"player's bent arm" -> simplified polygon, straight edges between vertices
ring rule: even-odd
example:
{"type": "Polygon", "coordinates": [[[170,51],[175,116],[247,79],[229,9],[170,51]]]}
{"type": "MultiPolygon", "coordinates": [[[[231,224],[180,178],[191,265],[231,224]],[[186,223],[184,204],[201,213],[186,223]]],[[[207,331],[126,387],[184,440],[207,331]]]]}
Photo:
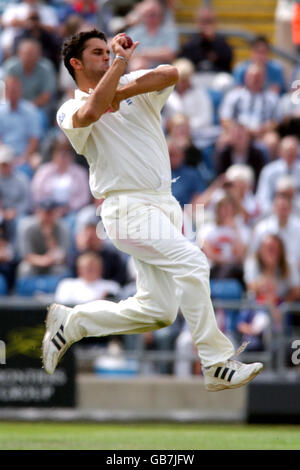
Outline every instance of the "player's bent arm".
{"type": "Polygon", "coordinates": [[[73,116],[73,124],[74,128],[86,127],[95,122],[105,113],[110,106],[115,95],[116,91],[121,75],[123,74],[126,67],[126,62],[116,58],[108,71],[98,83],[93,93],[89,97],[84,105],[80,107],[78,111],[73,116]]]}
{"type": "Polygon", "coordinates": [[[120,102],[125,99],[141,94],[156,91],[160,91],[168,87],[176,84],[178,80],[178,71],[176,67],[169,65],[164,65],[158,67],[142,76],[137,78],[131,82],[121,87],[116,91],[116,95],[115,99],[120,102]]]}

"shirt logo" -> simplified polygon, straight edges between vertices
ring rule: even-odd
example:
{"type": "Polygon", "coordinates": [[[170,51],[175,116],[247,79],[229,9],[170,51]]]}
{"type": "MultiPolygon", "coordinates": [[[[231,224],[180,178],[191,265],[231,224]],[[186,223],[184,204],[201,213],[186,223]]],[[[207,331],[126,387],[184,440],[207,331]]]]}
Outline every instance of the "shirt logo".
{"type": "Polygon", "coordinates": [[[129,106],[130,105],[133,103],[131,99],[129,97],[127,100],[126,98],[126,102],[129,106]]]}
{"type": "Polygon", "coordinates": [[[65,117],[65,113],[62,112],[58,117],[59,123],[61,125],[65,117]]]}

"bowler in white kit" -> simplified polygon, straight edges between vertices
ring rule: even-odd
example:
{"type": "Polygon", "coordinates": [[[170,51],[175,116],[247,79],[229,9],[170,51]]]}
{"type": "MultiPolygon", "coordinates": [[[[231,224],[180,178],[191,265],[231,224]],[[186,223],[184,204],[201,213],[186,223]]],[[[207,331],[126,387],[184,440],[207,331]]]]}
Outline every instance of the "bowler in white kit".
{"type": "Polygon", "coordinates": [[[204,253],[182,235],[182,213],[180,205],[171,193],[171,171],[168,151],[161,123],[160,112],[178,79],[177,68],[165,64],[151,70],[140,70],[125,74],[127,65],[139,43],[128,44],[126,35],[122,33],[115,36],[111,43],[113,59],[104,34],[97,30],[79,33],[67,39],[63,47],[64,63],[77,84],[74,98],[63,104],[57,114],[58,124],[70,141],[76,152],[85,156],[89,165],[89,177],[91,192],[95,198],[104,198],[101,210],[101,215],[107,234],[117,248],[132,256],[137,270],[137,294],[119,303],[102,300],[77,305],[73,308],[53,303],[48,310],[45,335],[43,341],[43,367],[47,373],[52,374],[62,356],[71,345],[85,337],[142,333],[170,325],[175,319],[180,308],[190,329],[201,362],[206,390],[212,391],[240,387],[254,378],[263,368],[261,363],[245,364],[233,359],[235,353],[232,343],[218,328],[210,296],[209,267],[204,253]]]}

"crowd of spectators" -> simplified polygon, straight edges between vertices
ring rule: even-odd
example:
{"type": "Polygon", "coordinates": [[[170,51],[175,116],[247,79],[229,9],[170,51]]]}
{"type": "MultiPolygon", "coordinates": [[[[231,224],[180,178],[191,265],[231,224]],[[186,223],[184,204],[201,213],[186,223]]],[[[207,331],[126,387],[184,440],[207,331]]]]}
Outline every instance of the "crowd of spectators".
{"type": "MultiPolygon", "coordinates": [[[[184,228],[192,243],[198,243],[207,256],[211,267],[211,281],[220,282],[230,280],[239,284],[243,295],[253,298],[261,305],[261,309],[242,311],[236,316],[234,330],[237,338],[252,338],[252,349],[264,349],[264,333],[271,328],[276,332],[286,327],[279,309],[281,302],[300,300],[300,246],[297,235],[300,231],[299,90],[294,88],[280,61],[272,58],[268,39],[258,36],[251,45],[248,59],[237,64],[235,60],[235,52],[226,38],[219,34],[215,12],[207,7],[200,7],[196,13],[194,35],[187,37],[180,37],[175,19],[175,2],[164,0],[128,1],[128,11],[116,12],[113,2],[98,0],[52,0],[44,4],[38,0],[3,1],[0,16],[0,78],[5,85],[5,96],[0,96],[0,270],[2,295],[48,295],[60,302],[70,305],[102,298],[122,299],[126,293],[135,294],[135,274],[129,258],[117,250],[105,236],[100,215],[101,202],[92,198],[88,182],[88,165],[83,157],[76,154],[56,124],[56,111],[61,103],[71,96],[76,86],[62,65],[60,51],[64,38],[76,32],[96,27],[105,31],[109,38],[123,29],[140,44],[128,68],[129,72],[138,68],[151,68],[163,63],[172,63],[178,67],[179,80],[162,111],[162,123],[168,145],[172,175],[172,189],[184,212],[184,228]],[[203,208],[200,227],[197,210],[203,208]]],[[[145,337],[146,348],[153,344],[158,349],[193,349],[185,323],[179,314],[179,322],[162,333],[156,332],[145,337]]],[[[177,374],[191,373],[190,368],[176,363],[177,374]]]]}

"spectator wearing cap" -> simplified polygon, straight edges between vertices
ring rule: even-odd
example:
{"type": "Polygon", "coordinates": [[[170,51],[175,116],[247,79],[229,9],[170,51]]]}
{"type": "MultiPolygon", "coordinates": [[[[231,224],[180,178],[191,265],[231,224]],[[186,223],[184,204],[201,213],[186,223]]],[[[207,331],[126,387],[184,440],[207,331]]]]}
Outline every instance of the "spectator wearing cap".
{"type": "Polygon", "coordinates": [[[286,86],[283,66],[280,62],[271,58],[270,55],[271,54],[269,41],[265,36],[261,35],[253,39],[251,46],[251,58],[239,63],[234,67],[233,74],[236,85],[244,86],[245,82],[245,74],[249,65],[253,63],[259,64],[265,68],[265,82],[264,87],[277,93],[281,94],[286,91],[286,86]]]}
{"type": "Polygon", "coordinates": [[[299,141],[297,137],[291,136],[286,136],[281,141],[279,149],[279,158],[276,160],[265,165],[261,172],[259,177],[256,195],[259,205],[263,213],[266,214],[270,212],[275,192],[276,183],[280,177],[287,175],[293,176],[297,184],[297,194],[300,194],[300,172],[299,149],[299,141]]]}
{"type": "Polygon", "coordinates": [[[40,161],[38,153],[40,140],[42,133],[40,119],[37,108],[31,103],[23,98],[22,84],[19,78],[10,74],[5,80],[6,102],[0,105],[0,141],[4,144],[8,145],[13,149],[14,155],[14,165],[22,166],[22,169],[30,176],[40,161]]]}
{"type": "Polygon", "coordinates": [[[242,87],[237,86],[227,92],[220,106],[219,113],[221,123],[224,128],[229,128],[235,122],[240,122],[247,128],[253,137],[260,138],[267,132],[276,128],[277,122],[277,115],[276,115],[279,98],[277,94],[272,91],[264,89],[265,75],[265,71],[263,67],[253,62],[247,69],[245,76],[245,85],[242,87]]]}
{"type": "Polygon", "coordinates": [[[67,265],[69,250],[69,234],[62,220],[58,219],[57,205],[54,201],[48,199],[39,202],[35,210],[34,215],[25,220],[19,226],[17,237],[17,245],[20,257],[22,260],[18,267],[17,278],[45,275],[64,275],[69,272],[67,265]]]}
{"type": "Polygon", "coordinates": [[[7,231],[7,235],[11,242],[13,242],[15,237],[16,224],[30,211],[30,197],[29,182],[25,175],[14,170],[14,160],[15,158],[12,149],[8,146],[4,145],[0,145],[0,216],[5,225],[7,231]]]}
{"type": "Polygon", "coordinates": [[[79,256],[76,262],[77,274],[77,278],[67,278],[62,280],[58,285],[54,297],[56,302],[66,305],[74,306],[81,303],[104,299],[111,296],[116,297],[120,294],[120,286],[117,282],[103,279],[103,263],[101,258],[96,252],[88,252],[79,256]]]}

